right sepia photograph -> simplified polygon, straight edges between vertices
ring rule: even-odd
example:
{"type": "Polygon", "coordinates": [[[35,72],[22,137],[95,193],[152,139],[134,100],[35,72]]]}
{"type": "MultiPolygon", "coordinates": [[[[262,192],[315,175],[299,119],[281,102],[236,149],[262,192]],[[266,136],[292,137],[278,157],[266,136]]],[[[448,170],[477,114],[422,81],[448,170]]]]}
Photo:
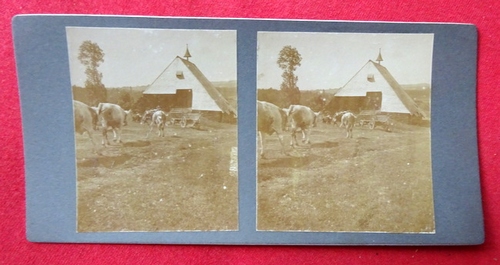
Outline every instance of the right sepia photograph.
{"type": "Polygon", "coordinates": [[[257,230],[264,231],[357,232],[392,233],[435,233],[435,220],[433,196],[431,145],[431,115],[432,65],[434,34],[270,32],[258,32],[257,59],[257,174],[256,179],[257,217],[257,230]]]}

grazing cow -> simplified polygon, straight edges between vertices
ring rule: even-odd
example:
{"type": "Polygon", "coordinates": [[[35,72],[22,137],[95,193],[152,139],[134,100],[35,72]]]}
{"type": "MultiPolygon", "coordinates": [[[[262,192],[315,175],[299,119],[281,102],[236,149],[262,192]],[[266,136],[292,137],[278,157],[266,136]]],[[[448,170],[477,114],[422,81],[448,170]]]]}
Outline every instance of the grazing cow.
{"type": "Polygon", "coordinates": [[[343,111],[335,114],[334,119],[334,121],[340,121],[340,123],[339,127],[345,127],[346,129],[346,138],[352,138],[352,131],[355,123],[356,117],[354,114],[348,111],[343,111]]]}
{"type": "Polygon", "coordinates": [[[102,129],[101,127],[103,137],[102,141],[102,145],[110,145],[107,136],[107,132],[109,127],[113,132],[114,136],[114,141],[121,143],[121,131],[123,126],[127,125],[127,117],[130,111],[125,111],[118,105],[110,103],[99,103],[97,108],[95,108],[99,117],[100,117],[101,123],[102,129]]]}
{"type": "Polygon", "coordinates": [[[341,112],[336,112],[332,117],[332,121],[331,121],[334,125],[338,125],[340,128],[341,124],[341,119],[344,114],[348,112],[349,111],[339,111],[341,112]]]}
{"type": "Polygon", "coordinates": [[[264,150],[263,143],[265,139],[265,134],[271,135],[274,133],[276,133],[282,147],[282,151],[284,154],[285,149],[282,132],[286,125],[286,113],[282,109],[271,103],[263,101],[257,101],[257,114],[258,122],[257,120],[259,146],[260,150],[259,155],[264,159],[264,150]]]}
{"type": "Polygon", "coordinates": [[[151,121],[152,121],[152,117],[155,112],[162,109],[151,109],[149,110],[145,110],[145,111],[141,117],[141,121],[140,122],[141,124],[148,123],[151,121]]]}
{"type": "MultiPolygon", "coordinates": [[[[164,129],[166,125],[167,119],[168,114],[160,110],[156,110],[152,115],[151,118],[150,129],[146,136],[146,138],[148,138],[153,129],[154,125],[156,125],[158,129],[158,136],[164,137],[164,129]]],[[[146,116],[150,116],[148,112],[146,112],[143,117],[141,123],[142,124],[147,121],[146,120],[146,116]]]]}
{"type": "Polygon", "coordinates": [[[333,117],[329,114],[325,114],[327,115],[323,115],[322,119],[323,123],[330,124],[332,123],[333,117]]]}
{"type": "Polygon", "coordinates": [[[310,133],[311,127],[316,127],[318,118],[321,114],[320,112],[316,112],[312,111],[309,107],[300,105],[290,105],[288,109],[284,109],[286,112],[291,130],[291,134],[292,138],[290,144],[292,146],[298,145],[296,134],[299,129],[302,133],[302,142],[308,144],[310,143],[310,133]]]}
{"type": "Polygon", "coordinates": [[[131,114],[132,120],[132,121],[140,123],[142,119],[142,115],[139,113],[134,112],[134,113],[131,114]]]}
{"type": "Polygon", "coordinates": [[[95,143],[93,139],[92,132],[94,130],[96,130],[97,126],[98,117],[96,112],[92,108],[85,104],[79,101],[73,100],[74,120],[75,132],[82,134],[86,131],[94,147],[95,143]]]}

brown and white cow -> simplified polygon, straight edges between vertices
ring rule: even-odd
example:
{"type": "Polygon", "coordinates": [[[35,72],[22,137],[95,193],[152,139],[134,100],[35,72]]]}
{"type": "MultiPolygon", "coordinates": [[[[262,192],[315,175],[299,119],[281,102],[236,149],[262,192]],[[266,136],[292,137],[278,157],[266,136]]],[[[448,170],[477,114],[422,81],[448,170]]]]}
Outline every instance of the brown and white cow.
{"type": "MultiPolygon", "coordinates": [[[[167,116],[169,115],[160,110],[156,110],[153,114],[152,112],[151,118],[150,129],[146,136],[147,139],[154,128],[155,124],[158,130],[158,136],[164,137],[164,129],[166,125],[167,121],[167,116]]],[[[143,117],[141,123],[142,124],[147,121],[146,120],[148,115],[149,117],[149,112],[148,114],[147,110],[143,117]]]]}
{"type": "Polygon", "coordinates": [[[322,113],[312,111],[309,107],[301,105],[290,105],[288,109],[284,109],[287,115],[288,121],[291,131],[291,140],[290,145],[295,147],[298,143],[296,135],[299,130],[302,132],[302,142],[308,144],[310,143],[310,132],[311,128],[317,126],[317,121],[322,113]]]}
{"type": "Polygon", "coordinates": [[[84,131],[88,134],[89,138],[95,148],[95,143],[93,139],[92,130],[96,130],[98,119],[97,113],[90,107],[84,103],[79,101],[73,100],[74,120],[75,132],[83,135],[84,131]]]}
{"type": "Polygon", "coordinates": [[[282,109],[271,103],[263,101],[257,101],[257,118],[258,140],[259,143],[258,148],[260,149],[259,153],[260,157],[264,157],[264,150],[263,143],[265,139],[265,135],[271,135],[276,133],[280,142],[282,148],[282,152],[285,153],[285,148],[283,140],[283,130],[286,125],[286,113],[282,109]]]}
{"type": "Polygon", "coordinates": [[[127,124],[127,117],[130,111],[126,111],[122,109],[119,105],[110,103],[99,103],[95,109],[101,121],[101,128],[103,137],[102,141],[102,145],[109,145],[109,141],[107,137],[107,133],[108,129],[112,129],[114,136],[114,142],[121,142],[121,131],[123,126],[127,124]]]}

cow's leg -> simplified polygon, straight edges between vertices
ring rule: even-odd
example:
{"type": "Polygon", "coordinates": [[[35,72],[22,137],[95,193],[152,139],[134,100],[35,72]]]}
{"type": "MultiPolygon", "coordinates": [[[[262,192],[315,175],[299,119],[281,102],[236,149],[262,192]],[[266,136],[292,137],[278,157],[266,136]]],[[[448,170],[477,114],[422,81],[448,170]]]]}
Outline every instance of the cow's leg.
{"type": "Polygon", "coordinates": [[[282,149],[282,153],[285,154],[285,147],[284,138],[282,134],[277,132],[278,138],[280,142],[282,149]]]}
{"type": "Polygon", "coordinates": [[[303,133],[304,143],[309,144],[310,144],[310,130],[311,132],[310,128],[308,128],[304,130],[303,133]]]}
{"type": "Polygon", "coordinates": [[[114,129],[116,130],[117,140],[118,143],[122,143],[121,136],[122,130],[123,129],[119,128],[114,129]]]}
{"type": "Polygon", "coordinates": [[[104,146],[109,145],[109,142],[107,136],[107,127],[102,126],[104,127],[100,130],[102,130],[102,145],[104,146]]]}
{"type": "Polygon", "coordinates": [[[163,128],[164,130],[163,125],[163,124],[161,121],[158,125],[158,137],[162,137],[163,135],[163,128]]]}
{"type": "Polygon", "coordinates": [[[295,147],[297,145],[298,147],[298,143],[296,135],[297,133],[297,128],[292,128],[291,138],[290,142],[290,146],[295,147]]]}
{"type": "Polygon", "coordinates": [[[150,125],[150,129],[147,134],[146,137],[147,138],[149,138],[149,136],[152,131],[155,124],[154,125],[154,121],[152,121],[150,125]]]}
{"type": "Polygon", "coordinates": [[[352,128],[349,124],[347,125],[346,126],[346,138],[352,138],[352,128]]]}
{"type": "Polygon", "coordinates": [[[85,129],[84,133],[85,131],[89,137],[90,140],[95,150],[95,141],[94,141],[92,133],[88,130],[85,129]]]}
{"type": "Polygon", "coordinates": [[[117,142],[117,135],[116,128],[113,127],[112,129],[113,135],[113,142],[117,142]]]}
{"type": "Polygon", "coordinates": [[[306,144],[310,144],[310,130],[311,132],[310,128],[306,128],[302,130],[302,142],[306,144]]]}
{"type": "Polygon", "coordinates": [[[259,156],[263,158],[264,157],[263,154],[264,153],[263,140],[264,137],[262,133],[260,132],[262,131],[258,131],[258,150],[259,156]]]}

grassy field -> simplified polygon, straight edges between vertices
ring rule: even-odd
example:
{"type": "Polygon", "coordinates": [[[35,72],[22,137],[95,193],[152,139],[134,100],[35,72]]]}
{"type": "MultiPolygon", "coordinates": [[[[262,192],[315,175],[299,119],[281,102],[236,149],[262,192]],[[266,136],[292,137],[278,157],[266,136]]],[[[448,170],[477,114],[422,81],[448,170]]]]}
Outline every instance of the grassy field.
{"type": "MultiPolygon", "coordinates": [[[[405,125],[398,125],[390,133],[377,128],[355,127],[353,139],[344,138],[346,132],[330,124],[319,124],[311,133],[312,144],[299,146],[295,149],[288,147],[284,156],[276,136],[267,137],[265,144],[267,159],[258,160],[257,193],[257,229],[280,231],[359,231],[405,233],[430,233],[435,231],[432,189],[429,128],[405,125]]],[[[237,144],[237,125],[223,124],[204,119],[200,128],[181,128],[177,125],[167,126],[165,137],[161,138],[153,134],[146,140],[148,126],[130,122],[124,129],[122,137],[124,143],[98,149],[96,153],[86,135],[76,135],[77,158],[77,220],[79,232],[119,231],[221,231],[238,229],[238,180],[237,171],[229,169],[236,166],[235,155],[237,144]]],[[[93,137],[100,144],[101,135],[96,132],[93,137]]],[[[285,138],[288,144],[290,137],[287,132],[285,138]]]]}
{"type": "MultiPolygon", "coordinates": [[[[431,233],[435,230],[432,187],[429,128],[401,125],[389,133],[376,127],[373,131],[366,127],[355,127],[353,139],[344,138],[345,132],[339,128],[328,124],[319,124],[311,133],[311,145],[300,146],[295,149],[288,148],[287,155],[281,154],[279,143],[276,136],[266,137],[267,159],[260,159],[258,163],[257,196],[257,216],[258,230],[291,231],[359,231],[405,233],[431,233]]],[[[291,139],[285,134],[286,142],[291,139]]]]}
{"type": "MultiPolygon", "coordinates": [[[[158,137],[153,133],[147,140],[145,136],[150,127],[131,122],[124,128],[122,138],[124,144],[115,144],[105,148],[99,147],[96,154],[87,135],[76,135],[77,155],[77,219],[79,232],[115,231],[187,231],[238,230],[238,181],[237,171],[231,171],[230,167],[235,165],[236,161],[231,161],[231,153],[237,145],[237,129],[235,125],[222,124],[203,119],[200,128],[182,128],[177,125],[167,126],[164,137],[158,137]]],[[[97,131],[94,135],[96,143],[100,144],[101,136],[97,131]]]]}

